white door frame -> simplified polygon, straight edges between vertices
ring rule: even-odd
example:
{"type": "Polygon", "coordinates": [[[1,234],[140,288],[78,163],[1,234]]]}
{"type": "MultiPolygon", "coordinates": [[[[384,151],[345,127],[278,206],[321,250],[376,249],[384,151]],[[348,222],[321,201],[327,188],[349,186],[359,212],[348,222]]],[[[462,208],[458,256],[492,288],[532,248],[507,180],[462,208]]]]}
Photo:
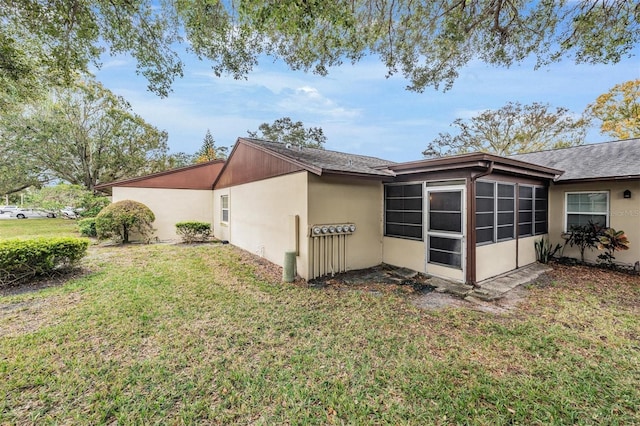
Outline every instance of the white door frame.
{"type": "Polygon", "coordinates": [[[427,182],[425,182],[425,201],[424,222],[425,226],[424,230],[425,242],[425,270],[428,274],[458,281],[465,282],[467,264],[466,247],[467,233],[466,226],[467,222],[466,217],[467,213],[466,198],[466,185],[462,184],[435,186],[427,186],[427,182]],[[430,231],[430,223],[429,219],[430,207],[430,194],[434,192],[459,192],[461,199],[461,233],[443,231],[430,231]],[[456,239],[461,241],[461,267],[457,268],[442,264],[429,262],[429,244],[430,236],[456,239]]]}

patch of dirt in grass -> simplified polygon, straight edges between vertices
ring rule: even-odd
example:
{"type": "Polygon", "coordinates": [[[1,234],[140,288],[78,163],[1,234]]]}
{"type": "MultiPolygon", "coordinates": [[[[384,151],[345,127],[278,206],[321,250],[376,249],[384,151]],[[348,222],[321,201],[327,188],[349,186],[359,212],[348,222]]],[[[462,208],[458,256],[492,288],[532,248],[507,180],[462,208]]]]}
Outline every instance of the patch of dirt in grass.
{"type": "MultiPolygon", "coordinates": [[[[242,263],[251,265],[255,270],[257,277],[270,283],[278,283],[282,282],[283,272],[283,268],[267,260],[247,251],[234,247],[234,249],[240,257],[242,263]]],[[[299,278],[298,279],[298,283],[305,281],[299,278]]]]}
{"type": "Polygon", "coordinates": [[[640,276],[588,266],[567,266],[559,264],[553,264],[553,270],[549,273],[554,282],[557,282],[562,288],[574,288],[577,290],[584,290],[587,285],[590,293],[603,298],[604,303],[614,303],[618,306],[640,310],[640,276]]]}
{"type": "Polygon", "coordinates": [[[18,295],[36,292],[47,288],[60,286],[72,279],[80,278],[89,274],[91,271],[85,268],[73,268],[57,271],[49,275],[41,277],[14,285],[10,285],[5,287],[0,287],[0,297],[18,295]]]}
{"type": "Polygon", "coordinates": [[[0,336],[13,337],[37,331],[42,327],[58,323],[60,316],[71,307],[79,303],[81,299],[81,295],[76,293],[62,295],[16,302],[0,303],[0,336]]]}

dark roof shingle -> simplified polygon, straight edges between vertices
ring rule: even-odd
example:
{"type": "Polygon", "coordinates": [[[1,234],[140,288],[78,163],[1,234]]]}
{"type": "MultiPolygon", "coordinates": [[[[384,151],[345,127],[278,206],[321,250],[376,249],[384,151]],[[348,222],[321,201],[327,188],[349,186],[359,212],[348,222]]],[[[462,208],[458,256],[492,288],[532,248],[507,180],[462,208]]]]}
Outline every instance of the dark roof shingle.
{"type": "Polygon", "coordinates": [[[321,173],[330,172],[345,174],[368,175],[386,177],[391,177],[395,174],[386,168],[387,165],[394,164],[394,162],[374,157],[344,153],[335,151],[320,149],[292,146],[282,143],[244,137],[240,139],[294,161],[311,169],[317,170],[321,173]]]}
{"type": "Polygon", "coordinates": [[[640,139],[628,139],[617,141],[582,145],[573,147],[513,155],[510,158],[557,169],[563,170],[564,174],[557,181],[568,181],[592,179],[640,178],[640,139]]]}

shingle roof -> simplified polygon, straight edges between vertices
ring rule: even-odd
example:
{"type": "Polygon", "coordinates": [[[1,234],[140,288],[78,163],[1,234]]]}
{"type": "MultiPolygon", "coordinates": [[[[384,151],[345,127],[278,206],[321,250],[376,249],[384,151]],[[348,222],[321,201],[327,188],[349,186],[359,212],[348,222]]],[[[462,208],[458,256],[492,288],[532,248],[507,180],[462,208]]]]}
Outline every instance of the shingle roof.
{"type": "Polygon", "coordinates": [[[618,141],[590,144],[567,148],[514,155],[510,158],[554,168],[564,170],[564,174],[557,181],[561,181],[611,179],[640,178],[640,139],[628,139],[618,141]]]}
{"type": "Polygon", "coordinates": [[[244,137],[240,139],[289,159],[318,174],[329,173],[349,174],[388,177],[394,176],[393,172],[384,167],[393,163],[395,162],[374,157],[339,152],[335,151],[320,149],[292,146],[282,143],[244,137]]]}

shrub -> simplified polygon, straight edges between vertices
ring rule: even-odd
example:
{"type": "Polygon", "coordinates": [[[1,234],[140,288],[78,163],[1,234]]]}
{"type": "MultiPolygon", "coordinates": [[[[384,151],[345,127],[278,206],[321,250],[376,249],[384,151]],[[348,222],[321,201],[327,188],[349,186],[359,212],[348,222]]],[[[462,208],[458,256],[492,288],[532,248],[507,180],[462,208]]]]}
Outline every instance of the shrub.
{"type": "Polygon", "coordinates": [[[617,231],[612,228],[608,228],[599,233],[597,249],[606,251],[598,256],[599,260],[610,267],[614,266],[613,262],[615,258],[613,254],[616,251],[629,250],[629,240],[623,231],[617,231]]]}
{"type": "Polygon", "coordinates": [[[191,243],[197,241],[202,242],[206,241],[210,238],[211,234],[211,225],[205,222],[191,221],[185,221],[183,222],[176,223],[176,231],[182,238],[183,242],[187,243],[191,243]]]}
{"type": "Polygon", "coordinates": [[[79,205],[80,209],[80,217],[91,218],[97,216],[101,210],[111,203],[107,197],[90,194],[86,194],[81,201],[79,205]]]}
{"type": "Polygon", "coordinates": [[[600,225],[590,222],[586,225],[578,226],[573,226],[568,233],[563,235],[566,241],[565,244],[569,244],[571,247],[576,246],[578,247],[580,254],[580,259],[583,264],[584,262],[584,253],[586,249],[592,250],[596,248],[599,241],[599,237],[603,229],[600,225]]]}
{"type": "Polygon", "coordinates": [[[81,219],[78,223],[79,230],[81,235],[87,237],[97,237],[96,224],[96,217],[91,217],[89,218],[81,219]]]}
{"type": "Polygon", "coordinates": [[[135,232],[142,236],[145,242],[149,242],[153,232],[152,223],[155,219],[153,212],[144,204],[131,200],[123,200],[106,206],[96,217],[96,227],[97,237],[101,239],[111,239],[127,244],[129,241],[130,233],[135,232]]]}
{"type": "Polygon", "coordinates": [[[85,239],[66,237],[56,238],[18,239],[11,239],[0,241],[0,287],[31,279],[38,276],[44,275],[63,268],[74,266],[80,259],[86,255],[89,241],[85,239]]]}
{"type": "Polygon", "coordinates": [[[537,261],[546,265],[550,259],[562,248],[562,245],[558,244],[554,247],[552,247],[550,241],[543,238],[534,242],[536,254],[537,261]]]}

